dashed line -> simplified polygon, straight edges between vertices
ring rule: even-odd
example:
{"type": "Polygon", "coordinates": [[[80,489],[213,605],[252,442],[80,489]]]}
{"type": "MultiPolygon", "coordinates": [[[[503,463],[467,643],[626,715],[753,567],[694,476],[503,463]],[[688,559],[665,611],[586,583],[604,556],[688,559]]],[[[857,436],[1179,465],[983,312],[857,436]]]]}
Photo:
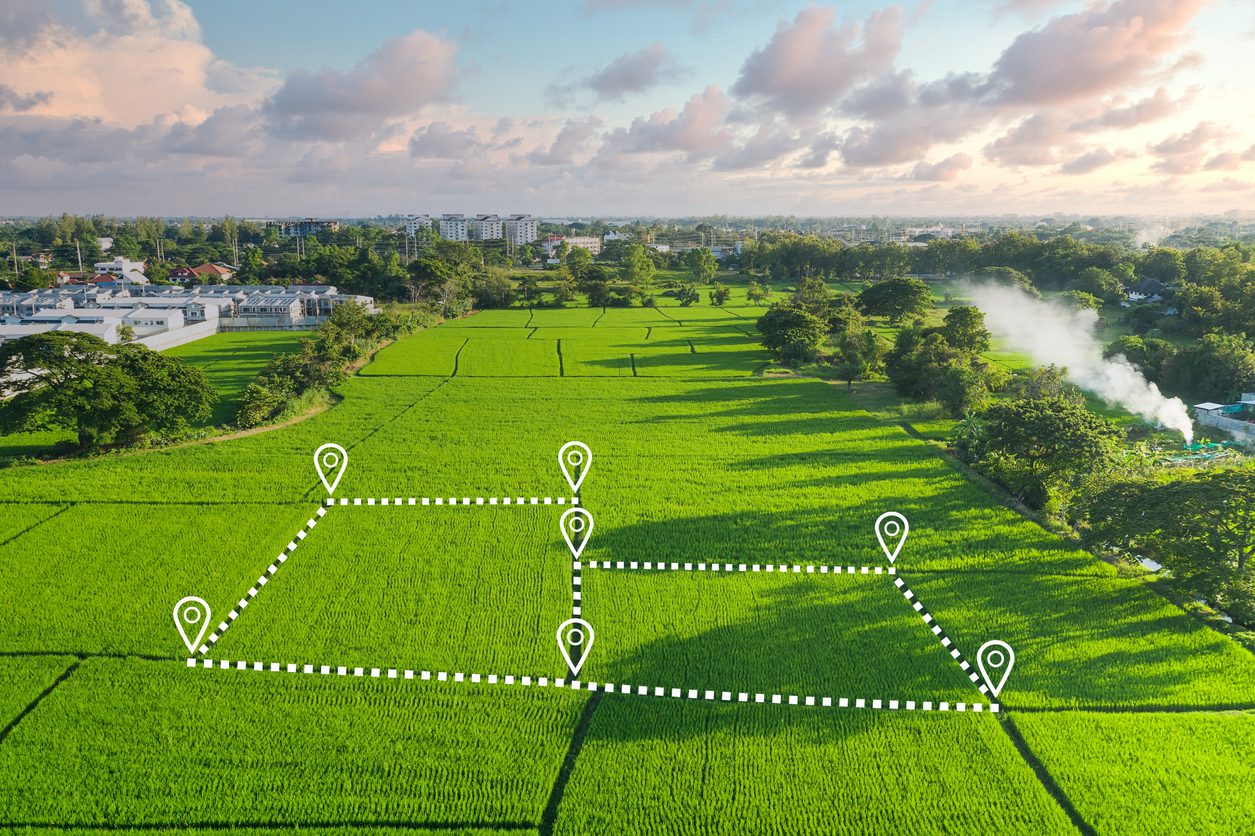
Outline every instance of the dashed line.
{"type": "Polygon", "coordinates": [[[896,567],[780,564],[712,563],[631,561],[588,561],[588,569],[602,569],[662,571],[750,572],[808,574],[831,574],[896,575],[896,567]]]}
{"type": "Polygon", "coordinates": [[[973,683],[977,685],[981,693],[985,695],[989,695],[989,686],[983,682],[979,674],[954,645],[953,641],[936,622],[932,615],[923,606],[913,591],[906,586],[902,578],[898,577],[893,580],[895,585],[930,629],[934,635],[938,637],[942,646],[959,665],[973,683]]]}
{"type": "Polygon", "coordinates": [[[324,503],[329,506],[498,506],[579,505],[579,497],[505,497],[366,497],[368,498],[330,497],[324,503]]]}
{"type": "Polygon", "coordinates": [[[187,658],[187,667],[191,668],[383,679],[566,689],[610,694],[659,697],[694,700],[834,708],[900,711],[996,713],[1000,711],[999,703],[902,700],[896,699],[841,698],[791,694],[738,692],[727,690],[698,689],[573,680],[557,678],[358,666],[340,666],[236,660],[199,659],[187,658]]]}
{"type": "Polygon", "coordinates": [[[326,507],[319,507],[315,514],[286,546],[284,550],[267,568],[245,595],[229,613],[227,617],[199,648],[198,652],[205,655],[235,621],[260,590],[286,561],[326,513],[326,507]]]}
{"type": "Polygon", "coordinates": [[[581,570],[582,566],[580,561],[577,559],[572,562],[572,611],[573,617],[580,617],[582,614],[582,587],[581,570]]]}

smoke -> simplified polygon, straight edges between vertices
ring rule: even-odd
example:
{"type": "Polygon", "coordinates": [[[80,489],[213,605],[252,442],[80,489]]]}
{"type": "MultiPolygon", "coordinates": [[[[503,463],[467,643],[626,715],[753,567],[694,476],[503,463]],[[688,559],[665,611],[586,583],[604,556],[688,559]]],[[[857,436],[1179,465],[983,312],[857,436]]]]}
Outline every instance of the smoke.
{"type": "Polygon", "coordinates": [[[1121,354],[1106,360],[1094,330],[1099,316],[1093,310],[1078,310],[1034,298],[1017,288],[986,284],[968,284],[964,291],[984,314],[987,326],[994,336],[1013,349],[1028,354],[1037,365],[1053,364],[1066,367],[1068,381],[1129,412],[1181,432],[1187,443],[1192,442],[1193,430],[1185,404],[1178,398],[1168,398],[1121,354]]]}

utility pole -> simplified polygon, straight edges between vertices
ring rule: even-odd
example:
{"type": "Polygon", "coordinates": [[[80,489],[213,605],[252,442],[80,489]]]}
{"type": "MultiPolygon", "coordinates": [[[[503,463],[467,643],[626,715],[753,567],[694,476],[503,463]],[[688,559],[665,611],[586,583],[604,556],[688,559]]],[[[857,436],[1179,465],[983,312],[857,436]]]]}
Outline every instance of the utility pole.
{"type": "Polygon", "coordinates": [[[78,270],[79,274],[83,272],[82,258],[81,253],[81,246],[80,242],[77,238],[75,241],[77,258],[78,270]]]}
{"type": "Polygon", "coordinates": [[[20,281],[20,276],[18,268],[18,261],[16,249],[16,238],[11,242],[12,248],[12,254],[14,275],[15,281],[20,281]]]}

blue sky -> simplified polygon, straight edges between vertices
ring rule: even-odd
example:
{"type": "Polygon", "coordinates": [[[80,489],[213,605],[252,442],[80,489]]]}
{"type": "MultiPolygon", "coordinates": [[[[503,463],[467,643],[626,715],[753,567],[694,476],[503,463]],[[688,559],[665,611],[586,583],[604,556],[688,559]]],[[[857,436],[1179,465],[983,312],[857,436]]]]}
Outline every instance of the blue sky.
{"type": "Polygon", "coordinates": [[[1246,70],[1255,40],[1255,8],[1246,0],[953,0],[814,4],[768,0],[571,0],[559,3],[298,2],[279,0],[8,0],[0,10],[0,198],[9,213],[96,211],[118,214],[367,214],[406,211],[530,211],[550,215],[808,214],[1164,213],[1255,209],[1255,83],[1246,70]]]}

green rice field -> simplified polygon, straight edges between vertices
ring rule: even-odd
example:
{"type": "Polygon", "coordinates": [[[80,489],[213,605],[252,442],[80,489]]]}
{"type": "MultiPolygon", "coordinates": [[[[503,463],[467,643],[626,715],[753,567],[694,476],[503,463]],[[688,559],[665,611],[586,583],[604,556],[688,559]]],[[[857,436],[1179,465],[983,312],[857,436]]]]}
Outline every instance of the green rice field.
{"type": "MultiPolygon", "coordinates": [[[[339,388],[336,406],[288,427],[219,442],[0,471],[0,831],[17,833],[244,832],[643,833],[1232,833],[1250,829],[1255,657],[1102,562],[1007,509],[954,469],[938,448],[863,410],[841,384],[760,376],[771,360],[751,336],[760,308],[733,306],[486,311],[398,340],[339,388]],[[577,497],[597,522],[580,559],[579,585],[558,519],[574,497],[557,466],[557,449],[574,438],[589,444],[595,458],[577,497]],[[980,692],[948,648],[969,659],[991,638],[1014,646],[1017,664],[996,700],[980,692]],[[189,594],[209,602],[218,639],[190,665],[171,608],[189,594]],[[554,634],[576,605],[597,636],[573,689],[554,634]],[[332,507],[312,467],[311,453],[326,441],[343,445],[350,459],[332,507]],[[876,543],[872,523],[886,509],[908,516],[911,534],[892,568],[876,543]]],[[[280,343],[222,337],[185,347],[226,392],[280,343]]]]}

